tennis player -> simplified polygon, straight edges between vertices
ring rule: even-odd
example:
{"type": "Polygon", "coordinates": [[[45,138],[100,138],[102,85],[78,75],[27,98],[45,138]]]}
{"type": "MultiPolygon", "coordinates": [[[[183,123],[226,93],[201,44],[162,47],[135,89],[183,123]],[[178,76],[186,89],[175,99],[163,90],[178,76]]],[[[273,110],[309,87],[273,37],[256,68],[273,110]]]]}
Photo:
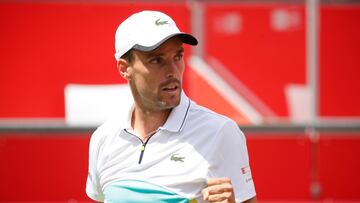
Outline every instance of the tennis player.
{"type": "Polygon", "coordinates": [[[188,98],[182,88],[182,82],[184,70],[184,44],[197,45],[197,40],[194,36],[181,32],[171,17],[163,13],[155,11],[143,11],[133,14],[121,23],[116,32],[115,42],[117,66],[121,76],[128,81],[134,101],[133,106],[128,109],[128,114],[106,122],[95,131],[91,138],[89,153],[89,170],[86,188],[87,195],[92,199],[99,202],[150,203],[165,202],[169,203],[224,202],[256,202],[256,194],[250,168],[245,137],[234,121],[197,104],[188,98]]]}

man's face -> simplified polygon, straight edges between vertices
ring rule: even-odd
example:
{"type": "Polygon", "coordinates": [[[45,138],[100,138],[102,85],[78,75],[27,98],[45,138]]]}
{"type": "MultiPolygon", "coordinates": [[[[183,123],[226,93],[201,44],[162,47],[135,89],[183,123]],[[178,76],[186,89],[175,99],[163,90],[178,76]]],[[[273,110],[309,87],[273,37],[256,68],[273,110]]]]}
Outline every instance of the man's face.
{"type": "Polygon", "coordinates": [[[129,82],[136,104],[141,107],[147,110],[154,111],[170,109],[178,105],[180,101],[182,86],[182,80],[184,69],[184,62],[183,57],[184,51],[181,40],[176,37],[173,37],[166,41],[158,48],[151,52],[147,52],[133,51],[133,59],[128,68],[129,78],[129,82]]]}

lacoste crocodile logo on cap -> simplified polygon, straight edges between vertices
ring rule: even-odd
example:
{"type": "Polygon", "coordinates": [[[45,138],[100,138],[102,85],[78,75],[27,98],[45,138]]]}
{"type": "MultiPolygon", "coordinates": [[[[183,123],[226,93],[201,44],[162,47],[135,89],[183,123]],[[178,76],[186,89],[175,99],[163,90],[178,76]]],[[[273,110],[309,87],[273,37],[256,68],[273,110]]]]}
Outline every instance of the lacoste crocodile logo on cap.
{"type": "Polygon", "coordinates": [[[162,22],[160,17],[159,20],[158,18],[155,22],[155,25],[159,26],[167,24],[169,24],[167,20],[163,20],[162,22]]]}
{"type": "Polygon", "coordinates": [[[176,156],[179,154],[175,153],[177,154],[173,154],[170,159],[171,160],[176,162],[180,161],[178,162],[184,162],[185,157],[176,156]]]}

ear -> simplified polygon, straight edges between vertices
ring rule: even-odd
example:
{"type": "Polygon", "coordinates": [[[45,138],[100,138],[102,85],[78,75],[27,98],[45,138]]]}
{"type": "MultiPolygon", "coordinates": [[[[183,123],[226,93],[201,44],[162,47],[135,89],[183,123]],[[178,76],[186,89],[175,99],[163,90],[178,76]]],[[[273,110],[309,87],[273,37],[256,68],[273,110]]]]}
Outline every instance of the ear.
{"type": "Polygon", "coordinates": [[[127,61],[123,59],[119,59],[119,61],[117,61],[117,67],[120,74],[124,79],[128,80],[130,79],[129,75],[130,77],[128,70],[129,72],[129,65],[130,65],[127,61]]]}

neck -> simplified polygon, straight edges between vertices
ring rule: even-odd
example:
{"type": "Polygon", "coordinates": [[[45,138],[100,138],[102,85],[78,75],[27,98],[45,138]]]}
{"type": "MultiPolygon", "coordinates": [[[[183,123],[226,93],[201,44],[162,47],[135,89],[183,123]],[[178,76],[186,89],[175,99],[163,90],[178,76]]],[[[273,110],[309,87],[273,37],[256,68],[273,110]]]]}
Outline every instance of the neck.
{"type": "Polygon", "coordinates": [[[171,111],[171,109],[161,110],[155,111],[147,110],[143,109],[136,105],[133,113],[132,116],[131,124],[133,128],[137,135],[139,135],[142,140],[145,140],[150,136],[161,126],[165,123],[171,111]]]}

